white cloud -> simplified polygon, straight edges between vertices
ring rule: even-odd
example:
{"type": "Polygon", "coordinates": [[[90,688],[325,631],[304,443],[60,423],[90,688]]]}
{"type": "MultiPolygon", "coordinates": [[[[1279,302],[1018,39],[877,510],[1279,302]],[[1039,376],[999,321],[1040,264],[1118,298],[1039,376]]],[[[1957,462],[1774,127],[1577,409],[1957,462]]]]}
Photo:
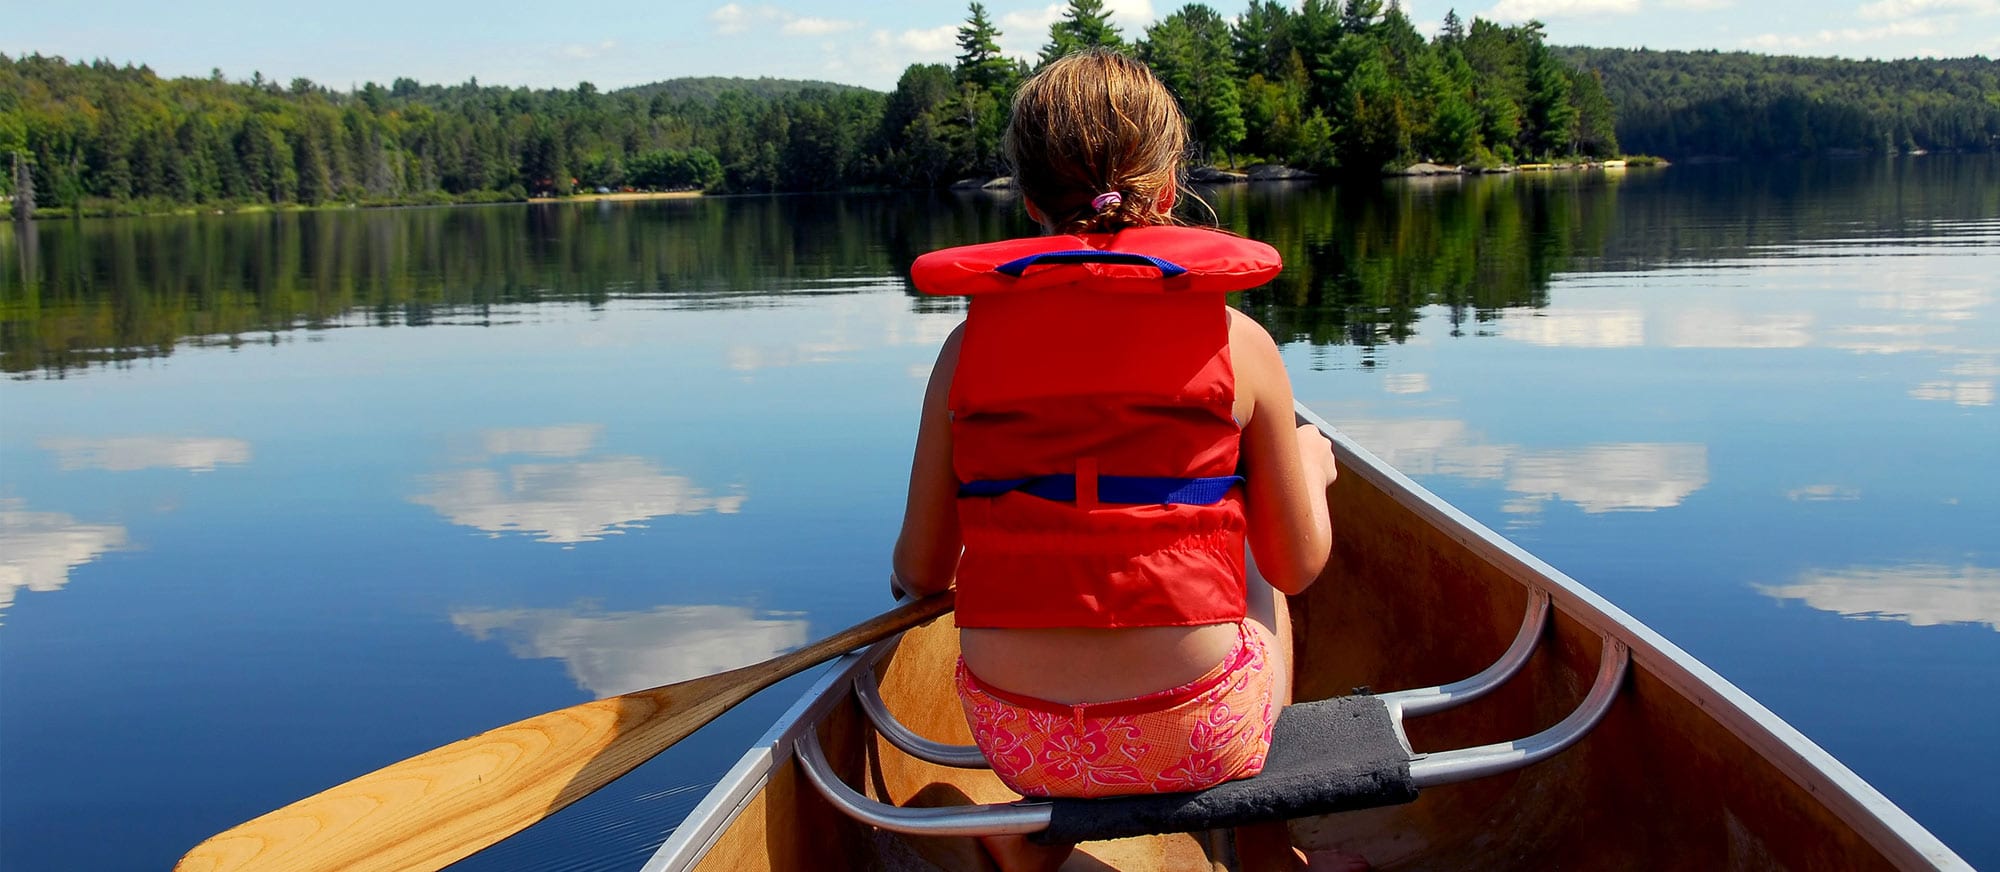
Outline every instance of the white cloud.
{"type": "Polygon", "coordinates": [[[94,560],[99,555],[124,546],[128,537],[123,526],[79,523],[72,516],[60,513],[26,511],[24,500],[0,498],[0,614],[13,605],[17,590],[50,591],[60,589],[67,583],[70,570],[94,560]]]}
{"type": "Polygon", "coordinates": [[[805,16],[789,19],[780,28],[781,33],[788,35],[803,36],[819,36],[842,32],[853,29],[858,26],[858,22],[805,16]]]}
{"type": "Polygon", "coordinates": [[[730,3],[712,10],[707,17],[718,33],[725,34],[733,34],[747,31],[750,26],[751,13],[739,4],[730,3]]]}
{"type": "Polygon", "coordinates": [[[1880,0],[1860,7],[1855,11],[1859,18],[1871,20],[1896,20],[1929,15],[1953,15],[1958,14],[1989,15],[2000,13],[2000,0],[1880,0]]]}
{"type": "Polygon", "coordinates": [[[47,438],[38,442],[39,447],[56,453],[59,468],[65,471],[96,469],[111,471],[134,471],[152,468],[177,468],[197,472],[210,472],[223,465],[239,465],[251,461],[251,445],[245,440],[228,438],[137,436],[96,439],[65,437],[47,438]]]}
{"type": "Polygon", "coordinates": [[[1501,0],[1496,5],[1481,16],[1495,21],[1518,22],[1532,19],[1545,21],[1558,18],[1613,14],[1631,14],[1640,10],[1639,0],[1501,0]]]}
{"type": "Polygon", "coordinates": [[[1825,29],[1805,35],[1762,34],[1744,41],[1746,47],[1769,51],[1801,51],[1845,44],[1869,43],[1900,37],[1940,35],[1941,29],[1934,18],[1909,21],[1898,21],[1881,27],[1825,29]]]}
{"type": "MultiPolygon", "coordinates": [[[[995,18],[995,26],[1002,32],[999,40],[1003,53],[1013,56],[1032,59],[1038,56],[1043,46],[1048,43],[1050,27],[1062,18],[1067,7],[1067,3],[1054,3],[1041,7],[1004,13],[995,18]]],[[[1141,38],[1146,27],[1155,22],[1156,17],[1151,0],[1109,0],[1105,5],[1105,14],[1128,43],[1141,38]]]]}
{"type": "Polygon", "coordinates": [[[759,617],[748,608],[717,606],[662,606],[649,611],[600,613],[552,609],[470,610],[452,613],[453,624],[479,641],[497,635],[518,658],[555,658],[564,661],[572,681],[601,698],[709,675],[765,660],[806,642],[807,623],[804,619],[759,617]]]}
{"type": "Polygon", "coordinates": [[[1662,5],[1668,8],[1684,9],[1695,11],[1712,11],[1731,8],[1735,5],[1734,0],[1663,0],[1662,5]]]}
{"type": "Polygon", "coordinates": [[[914,55],[910,63],[933,61],[941,62],[945,58],[954,56],[957,48],[957,25],[943,25],[939,27],[911,29],[895,32],[877,30],[872,39],[878,49],[893,49],[914,55]]]}
{"type": "Polygon", "coordinates": [[[596,44],[584,44],[580,43],[564,45],[560,50],[561,55],[568,58],[582,60],[589,60],[596,59],[610,53],[616,49],[617,45],[616,41],[606,40],[596,44]]]}
{"type": "Polygon", "coordinates": [[[571,543],[595,541],[658,516],[737,512],[747,497],[740,493],[715,497],[685,477],[664,474],[652,461],[639,457],[617,456],[567,463],[511,465],[504,470],[488,469],[458,470],[429,477],[431,491],[409,498],[414,503],[431,507],[454,523],[499,535],[518,532],[536,536],[542,542],[571,543]]]}
{"type": "Polygon", "coordinates": [[[860,26],[860,22],[800,15],[769,5],[745,6],[732,2],[712,10],[707,17],[718,34],[733,35],[775,26],[779,33],[789,36],[822,36],[848,31],[860,26]]]}
{"type": "Polygon", "coordinates": [[[1897,567],[1864,567],[1804,573],[1793,585],[1756,587],[1759,591],[1774,598],[1802,600],[1810,606],[1856,619],[1902,621],[1918,627],[1952,623],[1979,623],[2000,631],[2000,570],[1974,566],[1953,567],[1934,564],[1915,564],[1897,567]]]}

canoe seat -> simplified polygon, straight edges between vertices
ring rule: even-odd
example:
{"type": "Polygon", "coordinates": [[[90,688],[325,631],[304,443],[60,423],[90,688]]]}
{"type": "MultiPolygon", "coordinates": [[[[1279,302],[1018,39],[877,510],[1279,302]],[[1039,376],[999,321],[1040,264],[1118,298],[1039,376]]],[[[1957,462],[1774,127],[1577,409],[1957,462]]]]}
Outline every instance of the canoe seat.
{"type": "Polygon", "coordinates": [[[1416,799],[1418,789],[1410,774],[1410,755],[1401,741],[1387,705],[1373,696],[1354,696],[1286,706],[1278,717],[1264,771],[1255,776],[1192,793],[1138,795],[1098,799],[1052,799],[1049,827],[1031,836],[1034,841],[1071,842],[1170,832],[1186,832],[1405,803],[1416,799]]]}
{"type": "MultiPolygon", "coordinates": [[[[1259,775],[1196,792],[1089,799],[1026,799],[1011,803],[942,807],[899,807],[863,796],[833,774],[814,729],[798,737],[793,750],[804,774],[834,806],[859,821],[896,832],[942,836],[1025,834],[1035,841],[1074,842],[1160,833],[1196,831],[1406,803],[1414,800],[1419,789],[1511,771],[1553,756],[1581,739],[1604,717],[1624,680],[1630,653],[1617,639],[1605,635],[1596,677],[1581,703],[1562,721],[1530,737],[1477,747],[1434,752],[1413,752],[1402,726],[1405,718],[1446,710],[1485,695],[1515,675],[1531,656],[1547,626],[1550,603],[1546,592],[1532,589],[1521,626],[1508,650],[1486,670],[1456,683],[1378,694],[1365,694],[1286,706],[1277,720],[1267,766],[1259,775]]],[[[888,743],[918,759],[958,768],[985,768],[986,761],[975,746],[946,745],[916,735],[890,714],[871,672],[864,670],[854,683],[855,696],[877,731],[888,743]]]]}

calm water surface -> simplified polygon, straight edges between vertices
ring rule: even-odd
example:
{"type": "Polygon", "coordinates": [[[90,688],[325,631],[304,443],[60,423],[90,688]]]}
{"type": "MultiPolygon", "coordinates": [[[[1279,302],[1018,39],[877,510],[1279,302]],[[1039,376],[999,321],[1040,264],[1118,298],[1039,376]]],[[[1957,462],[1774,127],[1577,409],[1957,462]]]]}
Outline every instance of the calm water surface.
{"type": "MultiPolygon", "coordinates": [[[[924,249],[1029,232],[1014,201],[983,195],[742,199],[47,223],[0,234],[0,868],[158,870],[206,834],[392,761],[543,710],[754,662],[880,612],[923,376],[960,309],[910,294],[901,272],[924,249]]],[[[1217,191],[1223,224],[1278,245],[1288,272],[1240,303],[1281,338],[1302,400],[1418,480],[1649,623],[1829,749],[1978,866],[2000,867],[2000,756],[1993,749],[2000,706],[2000,160],[1928,159],[1217,191]]],[[[461,868],[634,869],[810,678],[799,678],[755,699],[620,782],[461,868]]]]}

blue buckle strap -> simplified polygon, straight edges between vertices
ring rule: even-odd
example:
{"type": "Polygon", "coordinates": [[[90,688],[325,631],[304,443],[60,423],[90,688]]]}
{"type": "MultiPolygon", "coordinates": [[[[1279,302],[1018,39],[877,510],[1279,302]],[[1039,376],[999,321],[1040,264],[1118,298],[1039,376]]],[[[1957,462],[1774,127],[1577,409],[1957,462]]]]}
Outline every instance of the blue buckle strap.
{"type": "MultiPolygon", "coordinates": [[[[1098,501],[1102,503],[1131,504],[1171,504],[1212,505],[1222,500],[1231,488],[1243,482],[1243,476],[1231,476],[1188,478],[1101,475],[1097,477],[1098,501]]],[[[1001,480],[983,480],[962,483],[958,490],[958,497],[993,497],[1016,491],[1047,500],[1069,502],[1076,501],[1076,476],[1067,474],[1001,480]]]]}
{"type": "Polygon", "coordinates": [[[997,272],[1016,278],[1021,277],[1029,267],[1039,264],[1066,264],[1087,263],[1124,264],[1155,267],[1160,271],[1162,278],[1175,278],[1186,273],[1187,268],[1161,258],[1133,252],[1113,251],[1094,249],[1080,249],[1037,253],[1006,262],[993,268],[997,272]]]}

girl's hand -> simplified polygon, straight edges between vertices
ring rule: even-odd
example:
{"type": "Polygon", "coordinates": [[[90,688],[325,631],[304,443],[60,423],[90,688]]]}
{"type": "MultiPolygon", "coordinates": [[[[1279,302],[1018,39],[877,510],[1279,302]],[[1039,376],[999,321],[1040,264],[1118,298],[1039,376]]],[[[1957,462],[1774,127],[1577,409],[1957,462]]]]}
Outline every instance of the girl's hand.
{"type": "Polygon", "coordinates": [[[1311,423],[1298,426],[1296,433],[1298,447],[1307,475],[1318,480],[1318,488],[1322,490],[1333,483],[1338,476],[1330,440],[1311,423]]]}

